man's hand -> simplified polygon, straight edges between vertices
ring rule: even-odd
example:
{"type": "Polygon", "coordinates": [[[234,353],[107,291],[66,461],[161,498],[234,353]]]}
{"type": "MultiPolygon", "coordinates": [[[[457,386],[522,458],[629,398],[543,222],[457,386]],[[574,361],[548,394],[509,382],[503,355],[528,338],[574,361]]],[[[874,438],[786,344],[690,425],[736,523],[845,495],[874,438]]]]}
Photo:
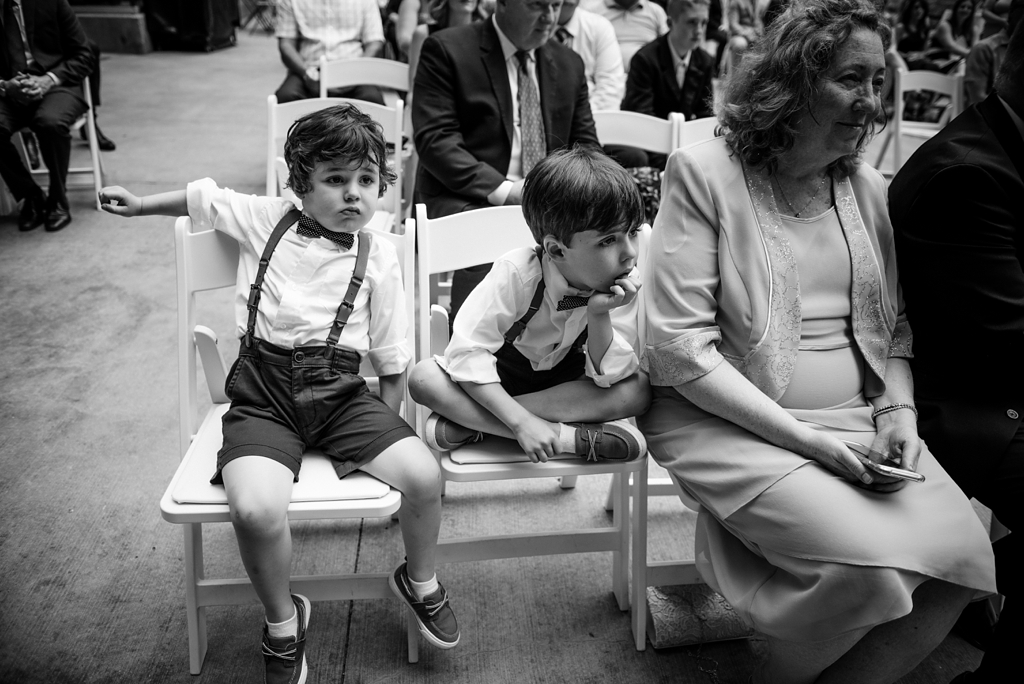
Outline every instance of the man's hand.
{"type": "Polygon", "coordinates": [[[19,74],[14,80],[23,96],[25,97],[27,102],[32,102],[40,100],[55,84],[53,80],[47,75],[39,76],[35,76],[24,74],[19,74]]]}
{"type": "Polygon", "coordinates": [[[522,204],[522,195],[524,183],[524,179],[519,180],[514,182],[512,187],[504,202],[504,205],[518,205],[522,204]]]}

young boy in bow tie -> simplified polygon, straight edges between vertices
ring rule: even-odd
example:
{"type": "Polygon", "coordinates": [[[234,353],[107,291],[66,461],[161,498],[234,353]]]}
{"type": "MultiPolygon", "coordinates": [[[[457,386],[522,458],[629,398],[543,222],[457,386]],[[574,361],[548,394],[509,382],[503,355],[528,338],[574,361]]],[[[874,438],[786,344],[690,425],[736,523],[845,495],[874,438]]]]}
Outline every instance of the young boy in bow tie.
{"type": "Polygon", "coordinates": [[[535,166],[525,180],[522,209],[538,246],[513,250],[496,261],[487,277],[472,291],[453,322],[453,336],[443,356],[421,361],[409,376],[412,398],[434,410],[426,424],[425,440],[434,449],[447,452],[480,439],[486,434],[516,439],[532,462],[581,457],[593,460],[633,460],[647,448],[641,433],[624,419],[647,411],[650,393],[646,375],[640,372],[636,351],[639,278],[636,268],[638,233],[645,216],[640,195],[629,173],[598,151],[580,147],[551,154],[535,166]]]}
{"type": "Polygon", "coordinates": [[[408,559],[390,576],[391,589],[415,612],[421,633],[439,648],[452,648],[459,642],[459,629],[444,589],[437,581],[433,568],[441,514],[440,473],[436,460],[397,411],[402,400],[404,373],[410,360],[402,278],[394,246],[361,231],[374,214],[379,198],[396,178],[386,165],[386,145],[380,126],[351,104],[317,111],[294,122],[283,150],[289,171],[288,185],[304,201],[301,212],[285,199],[240,194],[205,179],[188,184],[187,189],[139,198],[120,187],[104,188],[99,195],[104,210],[119,215],[190,215],[197,230],[217,229],[241,243],[235,309],[241,350],[225,387],[232,403],[223,420],[224,441],[212,481],[225,486],[242,561],[267,614],[262,643],[267,683],[302,683],[306,676],[304,646],[311,602],[289,590],[291,546],[287,509],[305,448],[317,447],[332,459],[339,478],[359,468],[402,492],[401,526],[408,559]],[[380,397],[369,392],[358,371],[365,354],[380,377],[380,397]]]}

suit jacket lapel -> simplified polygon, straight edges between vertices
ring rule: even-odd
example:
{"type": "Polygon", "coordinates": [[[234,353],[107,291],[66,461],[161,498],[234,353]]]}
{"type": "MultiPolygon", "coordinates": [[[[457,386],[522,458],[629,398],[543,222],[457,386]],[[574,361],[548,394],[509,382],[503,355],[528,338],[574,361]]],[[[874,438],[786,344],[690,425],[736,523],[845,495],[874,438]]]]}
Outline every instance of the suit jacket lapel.
{"type": "Polygon", "coordinates": [[[544,129],[546,146],[549,152],[561,145],[554,141],[550,135],[553,128],[552,116],[553,102],[559,97],[559,68],[548,47],[545,45],[535,50],[537,76],[544,129]]]}
{"type": "Polygon", "coordinates": [[[508,142],[512,143],[514,131],[514,113],[504,56],[498,36],[491,20],[486,20],[481,23],[480,41],[481,57],[488,75],[501,112],[503,124],[508,142]]]}
{"type": "Polygon", "coordinates": [[[979,110],[1015,167],[1020,178],[1024,180],[1024,143],[1014,123],[994,92],[979,105],[979,110]]]}

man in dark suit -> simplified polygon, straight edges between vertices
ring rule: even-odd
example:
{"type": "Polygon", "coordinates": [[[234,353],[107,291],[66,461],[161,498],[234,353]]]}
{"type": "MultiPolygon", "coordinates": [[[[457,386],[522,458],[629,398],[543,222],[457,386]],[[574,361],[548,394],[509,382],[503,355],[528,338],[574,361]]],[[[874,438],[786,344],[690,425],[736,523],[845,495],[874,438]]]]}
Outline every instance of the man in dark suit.
{"type": "MultiPolygon", "coordinates": [[[[711,116],[712,82],[714,71],[714,58],[701,48],[708,22],[709,0],[669,0],[668,7],[670,31],[642,48],[634,56],[628,73],[625,96],[621,106],[622,110],[637,112],[665,119],[673,112],[683,113],[687,120],[711,116]]],[[[648,154],[647,163],[637,165],[664,168],[666,158],[663,154],[648,154]]]]}
{"type": "Polygon", "coordinates": [[[888,192],[901,282],[914,335],[913,370],[921,434],[939,460],[964,491],[985,504],[1012,533],[994,543],[999,590],[1007,599],[980,669],[954,681],[977,682],[1005,681],[1006,672],[1016,671],[1017,651],[1024,640],[1020,615],[1024,574],[1024,310],[1024,74],[1024,29],[1018,27],[1009,46],[992,95],[970,108],[917,150],[894,179],[888,192]]]}
{"type": "MultiPolygon", "coordinates": [[[[590,107],[583,60],[570,49],[548,39],[555,31],[561,0],[499,0],[492,19],[434,33],[424,41],[415,78],[412,116],[419,162],[416,201],[425,203],[430,217],[441,217],[484,206],[520,203],[523,179],[535,161],[553,150],[578,143],[599,145],[590,107]]],[[[452,288],[452,318],[464,299],[488,271],[490,265],[456,272],[452,288]]]]}
{"type": "Polygon", "coordinates": [[[71,150],[70,127],[87,110],[80,84],[94,68],[94,58],[83,30],[66,0],[0,0],[3,5],[4,50],[0,50],[0,174],[16,199],[23,200],[18,227],[25,232],[45,223],[47,231],[57,231],[69,224],[71,219],[65,188],[71,150]],[[38,137],[41,154],[49,170],[49,195],[45,197],[22,162],[11,141],[12,134],[27,125],[38,137]]]}

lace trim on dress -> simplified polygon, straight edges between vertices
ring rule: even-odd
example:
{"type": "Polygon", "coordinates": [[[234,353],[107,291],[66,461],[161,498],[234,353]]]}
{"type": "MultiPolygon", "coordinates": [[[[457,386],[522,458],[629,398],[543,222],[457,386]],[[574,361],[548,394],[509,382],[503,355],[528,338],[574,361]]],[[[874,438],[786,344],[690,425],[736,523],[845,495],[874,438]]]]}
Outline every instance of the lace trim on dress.
{"type": "Polygon", "coordinates": [[[658,347],[646,346],[644,358],[649,369],[650,381],[653,386],[677,386],[694,380],[708,373],[720,364],[723,358],[717,349],[717,344],[722,339],[720,329],[714,326],[686,334],[658,347]]]}
{"type": "Polygon", "coordinates": [[[888,357],[907,358],[913,358],[913,336],[912,331],[906,316],[902,314],[898,319],[888,351],[888,357]]]}

